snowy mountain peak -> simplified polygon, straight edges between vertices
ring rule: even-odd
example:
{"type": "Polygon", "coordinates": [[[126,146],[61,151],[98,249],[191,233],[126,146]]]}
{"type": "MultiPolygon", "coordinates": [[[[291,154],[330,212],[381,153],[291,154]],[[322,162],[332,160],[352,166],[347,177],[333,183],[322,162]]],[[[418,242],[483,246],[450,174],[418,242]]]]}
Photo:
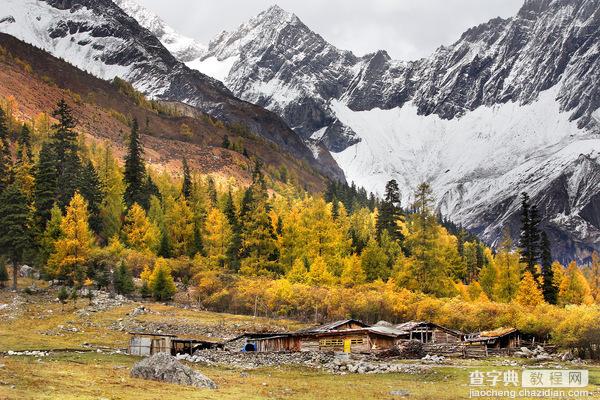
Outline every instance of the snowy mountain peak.
{"type": "Polygon", "coordinates": [[[395,177],[405,194],[410,194],[416,184],[424,180],[432,182],[440,211],[477,232],[490,243],[497,240],[504,225],[516,230],[519,192],[528,191],[544,213],[544,222],[553,239],[562,244],[561,254],[572,255],[600,236],[600,224],[584,210],[600,206],[600,187],[596,184],[583,195],[570,189],[574,185],[556,186],[563,179],[595,180],[591,173],[573,174],[573,165],[598,164],[600,145],[593,135],[600,130],[600,89],[597,84],[600,79],[600,30],[600,0],[527,0],[515,17],[492,19],[468,30],[452,45],[439,47],[429,58],[406,62],[394,60],[383,50],[360,57],[334,47],[292,15],[277,7],[264,11],[232,32],[225,32],[211,41],[206,55],[188,65],[220,79],[238,96],[276,112],[308,142],[325,144],[350,180],[380,194],[386,181],[395,177]],[[561,207],[564,202],[581,206],[561,207]]]}
{"type": "Polygon", "coordinates": [[[125,13],[137,20],[140,25],[152,32],[173,55],[179,60],[183,62],[187,62],[199,57],[205,52],[207,47],[198,41],[182,35],[178,33],[164,22],[161,18],[151,11],[142,6],[135,0],[114,0],[115,4],[119,6],[125,13]]]}

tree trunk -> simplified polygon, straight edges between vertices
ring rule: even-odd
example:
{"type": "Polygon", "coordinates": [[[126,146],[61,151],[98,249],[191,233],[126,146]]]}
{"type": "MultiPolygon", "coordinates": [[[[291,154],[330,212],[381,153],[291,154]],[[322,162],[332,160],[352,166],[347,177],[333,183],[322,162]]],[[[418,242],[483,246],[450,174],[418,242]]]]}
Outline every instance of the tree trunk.
{"type": "Polygon", "coordinates": [[[17,291],[17,283],[18,273],[17,262],[13,260],[13,290],[16,291],[17,291]]]}

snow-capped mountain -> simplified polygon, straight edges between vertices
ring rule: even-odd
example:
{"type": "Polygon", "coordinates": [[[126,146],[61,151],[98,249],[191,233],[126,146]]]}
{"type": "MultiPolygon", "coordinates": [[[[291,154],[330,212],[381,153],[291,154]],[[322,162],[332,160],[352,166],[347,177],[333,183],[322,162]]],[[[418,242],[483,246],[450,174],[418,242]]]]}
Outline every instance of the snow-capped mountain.
{"type": "MultiPolygon", "coordinates": [[[[279,116],[260,107],[238,99],[220,82],[188,67],[174,57],[154,35],[129,16],[111,0],[3,0],[0,10],[0,30],[45,50],[98,77],[109,80],[117,76],[130,82],[139,90],[153,98],[183,102],[230,123],[241,123],[264,138],[277,144],[296,157],[306,161],[320,172],[337,179],[345,179],[342,172],[325,149],[313,146],[309,148],[295,132],[291,130],[279,116]]],[[[178,36],[171,30],[164,27],[161,38],[166,41],[178,36]]],[[[149,17],[144,21],[151,22],[156,20],[149,17]]],[[[129,3],[121,2],[123,8],[129,3]]]]}
{"type": "Polygon", "coordinates": [[[336,48],[310,29],[295,15],[273,6],[231,32],[223,32],[211,41],[206,52],[187,65],[223,81],[236,96],[275,111],[308,142],[326,144],[350,181],[380,193],[386,181],[392,178],[398,179],[406,199],[419,181],[428,180],[433,186],[441,212],[470,228],[492,243],[497,240],[504,225],[516,233],[519,192],[527,191],[542,209],[545,225],[561,255],[587,257],[589,247],[600,248],[600,223],[597,216],[600,204],[598,116],[600,64],[600,0],[526,0],[516,16],[506,19],[497,18],[468,30],[453,45],[440,47],[430,57],[414,61],[396,61],[383,51],[359,57],[336,48]]]}
{"type": "Polygon", "coordinates": [[[135,15],[135,19],[144,27],[151,31],[171,53],[174,56],[179,60],[185,62],[191,61],[200,57],[206,52],[207,47],[198,41],[180,34],[169,26],[165,24],[161,18],[149,10],[143,7],[134,0],[113,0],[121,9],[131,16],[135,15]]]}

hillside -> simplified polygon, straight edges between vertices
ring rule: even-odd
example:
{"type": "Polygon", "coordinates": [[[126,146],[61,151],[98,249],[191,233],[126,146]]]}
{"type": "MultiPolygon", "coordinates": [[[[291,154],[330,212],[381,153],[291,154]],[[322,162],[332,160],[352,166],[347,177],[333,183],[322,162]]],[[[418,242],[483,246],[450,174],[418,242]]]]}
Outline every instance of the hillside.
{"type": "Polygon", "coordinates": [[[110,145],[115,147],[118,153],[122,153],[129,130],[128,120],[134,116],[141,124],[148,159],[151,164],[180,173],[180,161],[184,156],[188,158],[194,168],[203,173],[215,173],[225,177],[232,177],[243,182],[249,182],[252,161],[238,152],[221,148],[225,135],[246,149],[250,155],[260,158],[267,166],[267,170],[279,171],[284,165],[296,181],[310,190],[323,190],[326,178],[276,145],[250,132],[242,132],[243,138],[235,129],[227,128],[220,122],[199,111],[185,113],[186,106],[175,103],[165,105],[166,110],[179,110],[171,115],[165,115],[137,104],[135,99],[121,92],[118,87],[82,71],[73,66],[11,36],[0,33],[0,46],[11,55],[2,57],[0,72],[0,98],[14,97],[18,106],[19,118],[30,120],[40,113],[51,113],[56,103],[56,99],[64,97],[69,99],[79,116],[79,125],[82,132],[97,140],[107,140],[110,145]]]}
{"type": "MultiPolygon", "coordinates": [[[[540,210],[555,252],[564,261],[574,257],[588,261],[592,249],[598,249],[600,227],[593,212],[599,208],[598,159],[600,145],[597,139],[598,77],[599,1],[526,0],[517,14],[507,19],[496,18],[467,30],[452,45],[440,47],[429,56],[419,60],[393,60],[384,49],[361,57],[332,45],[295,15],[275,5],[234,29],[219,34],[210,41],[204,54],[186,64],[223,81],[236,96],[275,111],[309,143],[325,144],[349,180],[380,194],[390,177],[399,181],[405,206],[411,202],[410,193],[422,180],[432,183],[439,212],[474,232],[491,245],[498,246],[503,227],[508,227],[516,238],[518,231],[519,192],[528,192],[540,210]]],[[[143,14],[127,0],[125,9],[152,31],[147,12],[143,14]]]]}
{"type": "Polygon", "coordinates": [[[227,123],[243,125],[256,134],[277,145],[331,178],[344,180],[343,173],[325,149],[319,147],[312,149],[305,145],[299,136],[277,115],[261,107],[238,99],[220,82],[188,67],[176,59],[155,36],[126,14],[110,0],[46,0],[42,1],[26,0],[10,0],[4,2],[0,15],[0,30],[38,47],[102,79],[111,80],[116,76],[127,81],[144,94],[154,99],[183,102],[227,123]]]}

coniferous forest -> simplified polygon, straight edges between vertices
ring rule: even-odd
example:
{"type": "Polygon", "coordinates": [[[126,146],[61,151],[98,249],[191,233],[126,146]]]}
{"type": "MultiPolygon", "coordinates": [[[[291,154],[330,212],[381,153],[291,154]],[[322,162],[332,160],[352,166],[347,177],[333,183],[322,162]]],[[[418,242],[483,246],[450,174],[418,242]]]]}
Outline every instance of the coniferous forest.
{"type": "Polygon", "coordinates": [[[525,192],[521,198],[521,231],[518,241],[513,241],[508,232],[494,250],[461,227],[435,212],[431,187],[423,182],[410,193],[400,193],[398,182],[390,179],[381,200],[354,186],[331,181],[323,194],[309,193],[294,185],[266,176],[260,159],[255,159],[250,186],[223,177],[198,174],[184,158],[177,174],[156,170],[146,163],[137,120],[131,120],[126,154],[121,161],[113,153],[108,143],[88,143],[78,134],[77,115],[63,99],[49,115],[40,116],[32,123],[19,121],[4,109],[0,113],[0,254],[0,282],[16,287],[18,266],[31,264],[42,278],[73,289],[88,288],[107,289],[127,296],[196,304],[210,310],[317,321],[353,316],[373,323],[381,319],[396,321],[411,319],[429,320],[467,331],[515,324],[523,331],[551,338],[562,345],[585,346],[588,339],[600,333],[600,257],[594,253],[591,265],[579,266],[574,261],[565,267],[553,259],[547,234],[540,229],[538,212],[525,192]]]}

